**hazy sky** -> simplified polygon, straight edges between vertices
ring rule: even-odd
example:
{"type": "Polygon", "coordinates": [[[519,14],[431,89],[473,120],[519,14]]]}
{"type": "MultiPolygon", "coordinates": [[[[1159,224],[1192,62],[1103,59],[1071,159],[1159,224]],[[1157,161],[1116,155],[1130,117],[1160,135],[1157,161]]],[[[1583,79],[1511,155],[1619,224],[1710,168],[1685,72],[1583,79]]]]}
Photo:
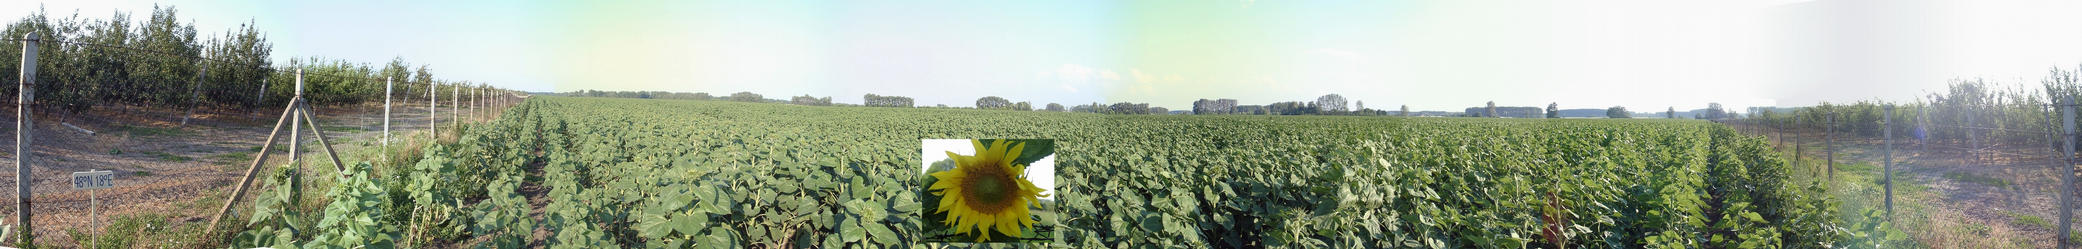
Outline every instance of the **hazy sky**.
{"type": "MultiPolygon", "coordinates": [[[[1381,109],[1456,110],[1493,100],[1504,106],[1540,106],[1557,101],[1565,108],[1600,108],[1621,104],[1638,111],[1700,108],[1712,100],[1736,107],[1756,105],[1810,105],[1819,101],[1904,100],[1941,89],[1948,79],[1981,77],[2005,84],[2036,84],[2048,68],[2082,66],[2082,5],[2076,1],[1940,1],[1936,0],[1698,1],[1229,1],[701,1],[615,2],[543,1],[374,1],[350,3],[293,1],[169,1],[202,31],[215,35],[250,19],[269,35],[279,57],[317,55],[376,63],[397,56],[432,65],[441,78],[478,81],[530,91],[566,91],[582,89],[696,91],[724,94],[746,90],[776,98],[808,94],[856,104],[864,93],[910,96],[922,104],[971,105],[977,97],[992,95],[1036,103],[1144,102],[1180,110],[1199,98],[1235,98],[1246,104],[1302,100],[1333,92],[1381,109]]],[[[11,22],[41,5],[58,17],[76,12],[97,19],[121,9],[142,20],[153,1],[63,1],[10,1],[0,4],[0,17],[11,22]]]]}

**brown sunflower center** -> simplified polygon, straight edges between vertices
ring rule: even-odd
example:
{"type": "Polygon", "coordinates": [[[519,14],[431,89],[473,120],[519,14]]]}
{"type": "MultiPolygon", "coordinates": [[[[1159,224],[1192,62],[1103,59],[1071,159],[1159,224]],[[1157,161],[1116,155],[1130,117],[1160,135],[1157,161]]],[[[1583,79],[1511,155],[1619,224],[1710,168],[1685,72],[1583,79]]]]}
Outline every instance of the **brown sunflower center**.
{"type": "Polygon", "coordinates": [[[965,197],[964,203],[976,210],[983,213],[994,214],[1012,206],[1019,188],[1015,181],[1013,173],[1008,171],[1006,167],[992,163],[987,163],[980,165],[972,165],[975,167],[964,167],[966,175],[961,182],[965,197]]]}

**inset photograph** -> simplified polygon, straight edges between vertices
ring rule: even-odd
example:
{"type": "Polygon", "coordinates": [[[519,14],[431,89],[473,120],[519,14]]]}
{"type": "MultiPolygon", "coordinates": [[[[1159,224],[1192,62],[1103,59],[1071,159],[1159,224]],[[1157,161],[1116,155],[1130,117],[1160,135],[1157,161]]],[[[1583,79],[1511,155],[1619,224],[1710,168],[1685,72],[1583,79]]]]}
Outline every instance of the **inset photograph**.
{"type": "Polygon", "coordinates": [[[922,141],[921,186],[923,229],[921,243],[1042,243],[1054,241],[1056,218],[1053,140],[1041,139],[928,139],[922,141]]]}

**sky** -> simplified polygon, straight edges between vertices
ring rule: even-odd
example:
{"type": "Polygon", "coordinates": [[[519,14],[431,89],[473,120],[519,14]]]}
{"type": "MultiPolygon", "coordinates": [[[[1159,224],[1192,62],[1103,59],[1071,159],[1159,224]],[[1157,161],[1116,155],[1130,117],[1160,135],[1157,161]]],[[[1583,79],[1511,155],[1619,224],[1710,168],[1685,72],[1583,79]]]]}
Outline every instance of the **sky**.
{"type": "Polygon", "coordinates": [[[396,57],[427,64],[441,78],[481,82],[528,91],[633,90],[727,93],[749,91],[775,98],[804,95],[831,96],[838,103],[859,103],[862,94],[910,96],[923,105],[971,106],[978,97],[998,96],[1035,105],[1130,102],[1187,110],[1195,99],[1232,98],[1246,104],[1309,100],[1334,92],[1372,108],[1455,111],[1495,100],[1499,106],[1542,106],[1555,102],[1565,109],[1625,106],[1635,110],[1696,109],[1717,101],[1733,108],[1874,100],[1907,101],[1942,89],[1950,79],[1981,78],[2004,84],[2032,86],[2052,67],[2076,69],[2082,62],[2082,33],[2070,27],[2082,21],[2082,5],[2076,1],[1821,0],[1731,1],[1282,1],[1260,0],[1164,1],[369,1],[365,2],[34,0],[0,2],[0,19],[15,20],[40,6],[56,15],[75,13],[101,19],[118,10],[146,16],[153,4],[171,5],[206,34],[218,34],[250,20],[270,36],[278,59],[314,55],[376,63],[396,57]]]}

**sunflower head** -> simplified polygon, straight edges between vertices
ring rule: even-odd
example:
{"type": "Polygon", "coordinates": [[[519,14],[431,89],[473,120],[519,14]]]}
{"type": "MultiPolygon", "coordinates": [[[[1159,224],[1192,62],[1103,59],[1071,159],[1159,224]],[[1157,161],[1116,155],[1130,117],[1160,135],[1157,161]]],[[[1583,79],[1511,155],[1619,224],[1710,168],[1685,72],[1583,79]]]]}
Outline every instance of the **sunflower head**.
{"type": "Polygon", "coordinates": [[[992,230],[1003,234],[1017,236],[1025,229],[1032,227],[1037,222],[1030,216],[1030,207],[1039,202],[1038,197],[1045,197],[1044,190],[1023,177],[1026,165],[1014,164],[1026,144],[997,140],[986,146],[979,140],[971,140],[977,155],[967,156],[946,152],[957,163],[955,168],[930,174],[938,181],[928,188],[932,195],[941,196],[935,212],[948,214],[942,223],[950,226],[960,234],[978,233],[977,242],[988,241],[992,230]]]}

